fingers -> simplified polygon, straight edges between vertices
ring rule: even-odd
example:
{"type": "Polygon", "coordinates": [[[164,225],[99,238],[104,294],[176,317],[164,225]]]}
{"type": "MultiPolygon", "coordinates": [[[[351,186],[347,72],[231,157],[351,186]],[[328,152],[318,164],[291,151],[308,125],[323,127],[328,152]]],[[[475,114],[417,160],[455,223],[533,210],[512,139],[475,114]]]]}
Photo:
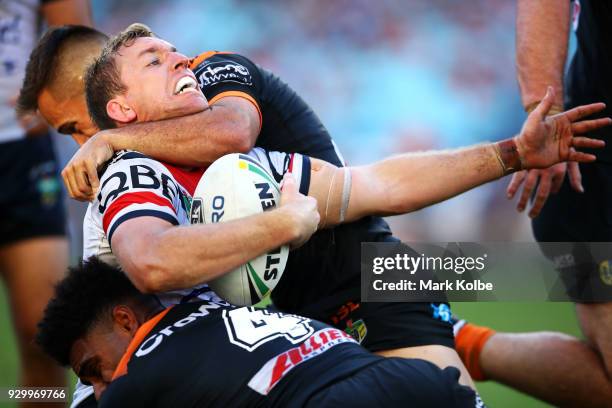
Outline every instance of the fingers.
{"type": "Polygon", "coordinates": [[[596,160],[596,156],[592,154],[588,154],[583,152],[579,152],[575,151],[572,149],[569,153],[568,161],[573,161],[581,163],[585,163],[592,162],[596,160]]]}
{"type": "Polygon", "coordinates": [[[86,172],[88,181],[91,188],[91,194],[94,195],[97,193],[99,186],[99,181],[97,169],[93,162],[87,160],[85,163],[86,168],[86,172]]]}
{"type": "Polygon", "coordinates": [[[538,170],[529,171],[525,180],[522,193],[520,198],[517,204],[517,210],[520,212],[524,211],[535,186],[537,182],[539,174],[538,170]]]}
{"type": "Polygon", "coordinates": [[[527,174],[527,171],[520,171],[513,174],[511,181],[508,186],[506,191],[508,199],[512,199],[522,183],[525,178],[527,174]]]}
{"type": "Polygon", "coordinates": [[[569,180],[570,184],[574,190],[583,193],[584,191],[580,169],[578,163],[574,162],[568,162],[568,170],[569,180]]]}
{"type": "Polygon", "coordinates": [[[548,86],[545,96],[534,110],[533,113],[537,115],[540,119],[544,119],[548,114],[554,102],[555,92],[552,86],[548,86]]]}
{"type": "Polygon", "coordinates": [[[62,172],[62,177],[67,190],[70,197],[77,200],[81,201],[85,201],[85,199],[81,197],[78,191],[78,184],[74,170],[69,164],[62,172]]]}
{"type": "Polygon", "coordinates": [[[85,199],[89,199],[93,194],[87,178],[87,172],[82,168],[78,168],[75,172],[75,179],[77,183],[76,190],[79,198],[85,199]]]}
{"type": "Polygon", "coordinates": [[[298,194],[299,190],[296,182],[294,178],[291,173],[286,173],[284,176],[280,186],[281,190],[281,202],[284,202],[298,194]]]}
{"type": "Polygon", "coordinates": [[[69,197],[73,198],[73,194],[72,192],[71,185],[68,173],[66,168],[62,170],[61,175],[62,178],[69,197]]]}
{"type": "Polygon", "coordinates": [[[571,139],[571,144],[573,147],[590,148],[601,148],[605,146],[605,142],[602,140],[584,137],[580,136],[576,136],[571,139]]]}
{"type": "Polygon", "coordinates": [[[544,171],[540,177],[540,181],[538,186],[533,204],[529,212],[528,216],[531,218],[535,218],[539,214],[545,203],[551,191],[551,185],[552,173],[549,171],[544,171]]]}
{"type": "Polygon", "coordinates": [[[603,103],[594,103],[594,104],[579,106],[569,110],[563,113],[570,121],[574,122],[581,118],[586,117],[598,112],[602,111],[607,106],[603,103]]]}
{"type": "Polygon", "coordinates": [[[551,193],[557,193],[560,189],[564,180],[567,169],[567,165],[566,161],[561,163],[557,163],[548,169],[542,171],[541,177],[550,177],[551,181],[551,185],[550,190],[551,193]]]}
{"type": "Polygon", "coordinates": [[[297,188],[295,179],[291,173],[286,173],[283,178],[281,182],[280,188],[282,192],[289,192],[293,191],[297,188]]]}
{"type": "Polygon", "coordinates": [[[608,126],[612,123],[612,119],[608,117],[604,118],[583,121],[572,123],[572,134],[583,134],[604,127],[608,126]]]}
{"type": "Polygon", "coordinates": [[[99,183],[95,166],[92,165],[88,168],[84,168],[85,164],[79,166],[70,162],[64,169],[62,172],[62,177],[70,198],[82,201],[90,201],[93,199],[99,183]],[[96,190],[92,189],[89,179],[89,175],[92,171],[95,175],[96,185],[96,190]]]}

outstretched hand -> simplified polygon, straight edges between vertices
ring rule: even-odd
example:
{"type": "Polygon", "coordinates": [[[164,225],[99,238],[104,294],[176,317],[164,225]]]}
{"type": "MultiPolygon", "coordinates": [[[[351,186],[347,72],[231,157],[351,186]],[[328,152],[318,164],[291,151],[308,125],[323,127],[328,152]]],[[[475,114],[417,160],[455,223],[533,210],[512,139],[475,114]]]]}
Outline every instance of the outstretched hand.
{"type": "Polygon", "coordinates": [[[560,162],[570,161],[581,162],[591,162],[597,160],[595,155],[577,151],[576,148],[601,148],[605,146],[605,141],[581,136],[586,133],[612,124],[612,119],[606,118],[587,120],[580,120],[604,109],[605,103],[596,103],[577,107],[555,115],[546,116],[554,103],[555,90],[549,86],[545,97],[531,114],[527,118],[520,133],[515,140],[523,169],[546,168],[560,162]]]}

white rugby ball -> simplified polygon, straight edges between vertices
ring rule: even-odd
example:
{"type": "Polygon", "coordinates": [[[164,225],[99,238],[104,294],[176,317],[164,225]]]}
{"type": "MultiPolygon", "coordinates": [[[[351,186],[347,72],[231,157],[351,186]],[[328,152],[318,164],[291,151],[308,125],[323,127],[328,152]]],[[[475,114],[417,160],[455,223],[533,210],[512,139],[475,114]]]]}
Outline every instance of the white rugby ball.
{"type": "MultiPolygon", "coordinates": [[[[193,198],[190,217],[192,223],[210,223],[225,222],[260,213],[273,208],[279,203],[280,197],[279,185],[264,167],[253,157],[243,154],[229,154],[215,161],[206,171],[197,185],[193,198]]],[[[208,283],[212,290],[232,304],[243,306],[257,303],[274,289],[280,279],[285,268],[289,252],[289,246],[283,246],[260,256],[208,283]]],[[[253,241],[260,238],[256,236],[252,236],[253,241]]]]}

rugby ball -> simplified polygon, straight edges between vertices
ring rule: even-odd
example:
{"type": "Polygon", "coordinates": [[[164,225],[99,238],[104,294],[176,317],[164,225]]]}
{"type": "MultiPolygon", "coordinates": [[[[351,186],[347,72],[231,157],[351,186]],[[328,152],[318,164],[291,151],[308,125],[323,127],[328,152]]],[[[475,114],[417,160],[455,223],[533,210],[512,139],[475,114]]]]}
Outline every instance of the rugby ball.
{"type": "MultiPolygon", "coordinates": [[[[262,164],[253,157],[243,154],[229,154],[217,160],[205,171],[194,192],[190,215],[191,223],[212,223],[225,222],[260,213],[274,208],[280,202],[280,189],[278,184],[262,164]]],[[[254,304],[260,301],[274,289],[280,279],[285,268],[289,252],[289,246],[283,246],[260,256],[208,283],[212,290],[230,303],[241,306],[254,304]]],[[[252,236],[253,241],[260,238],[252,236]]]]}

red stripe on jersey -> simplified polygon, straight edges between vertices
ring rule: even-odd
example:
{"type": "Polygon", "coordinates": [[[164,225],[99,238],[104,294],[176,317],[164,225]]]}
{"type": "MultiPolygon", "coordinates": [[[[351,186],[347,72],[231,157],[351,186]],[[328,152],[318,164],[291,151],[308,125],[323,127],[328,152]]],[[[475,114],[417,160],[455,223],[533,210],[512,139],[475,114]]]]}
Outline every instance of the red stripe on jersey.
{"type": "Polygon", "coordinates": [[[290,162],[288,167],[288,171],[289,173],[293,173],[293,168],[294,154],[292,153],[290,158],[290,162]]]}
{"type": "Polygon", "coordinates": [[[161,162],[170,172],[176,181],[177,181],[192,197],[194,193],[198,183],[206,169],[206,167],[203,168],[187,169],[182,168],[173,166],[167,163],[161,162]]]}
{"type": "Polygon", "coordinates": [[[112,203],[103,215],[103,229],[107,234],[110,223],[121,210],[133,204],[144,204],[148,203],[168,207],[176,214],[176,211],[168,199],[151,192],[135,192],[133,193],[129,193],[122,196],[112,203]]]}

